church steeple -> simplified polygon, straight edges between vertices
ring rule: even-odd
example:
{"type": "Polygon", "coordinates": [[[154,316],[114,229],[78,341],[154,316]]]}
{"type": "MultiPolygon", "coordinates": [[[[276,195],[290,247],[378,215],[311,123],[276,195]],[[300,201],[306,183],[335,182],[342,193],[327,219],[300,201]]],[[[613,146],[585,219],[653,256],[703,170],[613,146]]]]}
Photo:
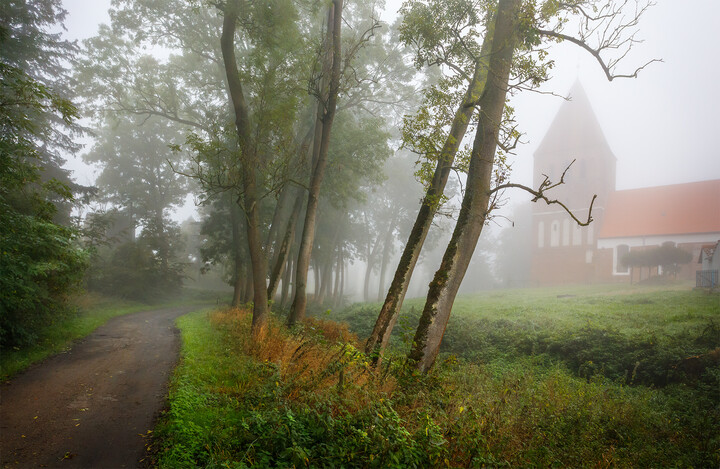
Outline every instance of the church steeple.
{"type": "Polygon", "coordinates": [[[586,220],[593,195],[598,196],[593,206],[592,215],[594,221],[587,227],[578,226],[571,217],[556,205],[548,205],[541,201],[533,204],[533,227],[534,235],[531,268],[532,283],[536,285],[589,282],[596,278],[595,263],[596,235],[603,223],[605,206],[611,193],[615,191],[615,177],[616,159],[607,142],[587,96],[580,83],[576,82],[569,92],[570,100],[563,102],[534,155],[534,184],[537,188],[547,175],[556,184],[572,160],[576,160],[565,176],[565,184],[545,194],[550,198],[560,200],[581,220],[586,220]]]}
{"type": "MultiPolygon", "coordinates": [[[[607,142],[587,96],[580,82],[578,80],[569,91],[569,100],[562,103],[547,132],[534,154],[534,184],[537,188],[547,174],[553,181],[558,181],[563,171],[572,161],[576,160],[566,176],[566,184],[556,189],[553,198],[562,198],[575,208],[587,207],[593,194],[598,194],[598,202],[602,203],[615,188],[615,177],[616,159],[607,142]]],[[[538,211],[543,207],[536,207],[538,211]]]]}

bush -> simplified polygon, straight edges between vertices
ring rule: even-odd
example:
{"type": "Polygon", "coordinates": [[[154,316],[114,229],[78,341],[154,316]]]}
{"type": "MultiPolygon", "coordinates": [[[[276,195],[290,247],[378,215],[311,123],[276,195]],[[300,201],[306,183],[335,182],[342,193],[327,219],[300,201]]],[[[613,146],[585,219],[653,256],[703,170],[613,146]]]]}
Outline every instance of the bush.
{"type": "Polygon", "coordinates": [[[75,232],[71,229],[46,221],[34,216],[20,214],[4,208],[0,198],[0,350],[30,344],[35,340],[40,329],[50,323],[73,312],[67,302],[67,297],[81,281],[86,264],[87,254],[74,244],[75,232]]]}

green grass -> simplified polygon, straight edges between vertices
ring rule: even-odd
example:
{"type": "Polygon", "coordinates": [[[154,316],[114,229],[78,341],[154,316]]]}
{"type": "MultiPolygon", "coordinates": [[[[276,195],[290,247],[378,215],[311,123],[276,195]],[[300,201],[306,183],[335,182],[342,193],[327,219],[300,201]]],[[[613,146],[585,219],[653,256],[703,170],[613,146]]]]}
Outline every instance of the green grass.
{"type": "Polygon", "coordinates": [[[140,311],[191,304],[211,304],[226,298],[215,292],[190,291],[175,299],[155,304],[150,304],[105,297],[94,294],[87,294],[77,297],[74,301],[76,313],[68,317],[63,317],[52,323],[48,324],[44,330],[40,332],[34,344],[26,347],[4,350],[0,356],[0,382],[5,381],[31,365],[70,348],[73,342],[88,335],[111,318],[140,311]]]}
{"type": "MultiPolygon", "coordinates": [[[[460,297],[456,301],[440,351],[481,363],[510,360],[532,355],[541,355],[563,362],[576,374],[586,377],[599,372],[612,379],[638,380],[643,384],[662,385],[679,378],[677,368],[685,358],[708,353],[720,346],[720,296],[686,288],[668,289],[622,285],[498,291],[460,297]]],[[[405,301],[391,344],[396,350],[405,351],[409,346],[423,306],[422,298],[405,301]]],[[[330,314],[331,318],[348,323],[351,329],[363,338],[370,334],[380,304],[356,304],[342,312],[330,314]]]]}
{"type": "MultiPolygon", "coordinates": [[[[178,320],[183,336],[183,357],[173,379],[168,410],[154,434],[155,463],[160,467],[718,467],[720,463],[720,365],[710,358],[720,339],[718,320],[720,297],[687,290],[606,287],[492,292],[458,299],[452,324],[444,338],[449,342],[429,376],[417,376],[402,365],[405,348],[401,330],[380,371],[370,370],[357,342],[338,342],[331,323],[312,323],[292,333],[275,324],[265,342],[250,345],[248,313],[194,313],[178,320]],[[676,366],[698,350],[705,356],[701,369],[685,370],[676,366]],[[632,366],[629,375],[624,367],[628,360],[632,366]]],[[[361,333],[371,327],[378,305],[357,305],[330,316],[346,318],[361,333]]],[[[407,301],[404,322],[411,323],[422,301],[407,301]]]]}

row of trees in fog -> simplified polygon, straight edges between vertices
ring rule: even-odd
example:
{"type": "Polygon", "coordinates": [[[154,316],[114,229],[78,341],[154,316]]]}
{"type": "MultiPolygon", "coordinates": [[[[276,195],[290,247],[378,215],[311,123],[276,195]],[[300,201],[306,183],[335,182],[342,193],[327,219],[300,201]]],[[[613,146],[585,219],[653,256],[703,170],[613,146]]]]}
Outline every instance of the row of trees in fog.
{"type": "MultiPolygon", "coordinates": [[[[208,269],[222,270],[234,290],[233,305],[252,301],[254,338],[262,340],[272,304],[288,306],[287,323],[291,326],[303,320],[309,303],[339,306],[348,282],[348,264],[361,259],[367,267],[363,281],[366,300],[373,268],[377,272],[380,297],[385,299],[365,351],[378,360],[387,344],[433,221],[441,220],[455,226],[433,278],[409,358],[421,372],[432,367],[456,295],[472,259],[481,233],[511,188],[529,192],[536,202],[559,203],[547,192],[562,181],[545,181],[537,189],[512,183],[507,159],[521,136],[508,101],[512,94],[535,89],[547,80],[553,64],[547,51],[552,43],[570,40],[594,56],[609,79],[637,74],[616,74],[617,61],[634,45],[637,21],[647,5],[629,1],[557,0],[411,0],[404,2],[400,19],[393,27],[378,21],[374,2],[302,0],[247,1],[117,0],[110,13],[111,21],[77,51],[67,43],[56,60],[73,58],[73,77],[49,70],[41,77],[57,87],[58,96],[70,96],[92,118],[95,142],[83,157],[100,168],[95,202],[79,224],[85,245],[76,255],[90,264],[87,286],[106,292],[132,291],[169,292],[182,286],[183,266],[194,259],[208,269]],[[181,231],[169,216],[192,191],[202,214],[199,254],[184,250],[181,231]],[[459,174],[461,205],[455,221],[438,215],[449,210],[454,190],[445,190],[454,173],[459,174]],[[314,296],[307,291],[311,274],[314,296]]],[[[70,146],[72,106],[61,107],[49,96],[36,96],[46,113],[64,118],[66,125],[48,124],[70,146]]],[[[33,24],[40,29],[63,20],[58,0],[37,1],[50,14],[33,24]]],[[[34,145],[43,135],[23,128],[34,145]]],[[[58,49],[42,43],[35,55],[58,49]]],[[[16,35],[22,23],[11,23],[9,37],[16,35]]],[[[59,192],[71,201],[69,185],[59,192]]],[[[36,168],[25,155],[17,160],[36,168]]],[[[25,2],[10,2],[11,7],[22,9],[25,2]]]]}

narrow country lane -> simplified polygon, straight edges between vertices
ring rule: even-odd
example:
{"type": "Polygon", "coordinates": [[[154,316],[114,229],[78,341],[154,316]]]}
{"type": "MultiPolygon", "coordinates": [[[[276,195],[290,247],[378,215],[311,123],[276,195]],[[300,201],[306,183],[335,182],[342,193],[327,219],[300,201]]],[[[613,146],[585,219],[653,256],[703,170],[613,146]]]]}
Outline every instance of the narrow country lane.
{"type": "Polygon", "coordinates": [[[138,467],[144,455],[144,436],[152,429],[155,417],[163,405],[169,376],[177,361],[180,343],[179,334],[174,324],[176,318],[200,307],[180,307],[138,313],[114,318],[74,346],[70,351],[55,356],[0,386],[0,461],[3,468],[47,467],[120,468],[138,467]]]}

